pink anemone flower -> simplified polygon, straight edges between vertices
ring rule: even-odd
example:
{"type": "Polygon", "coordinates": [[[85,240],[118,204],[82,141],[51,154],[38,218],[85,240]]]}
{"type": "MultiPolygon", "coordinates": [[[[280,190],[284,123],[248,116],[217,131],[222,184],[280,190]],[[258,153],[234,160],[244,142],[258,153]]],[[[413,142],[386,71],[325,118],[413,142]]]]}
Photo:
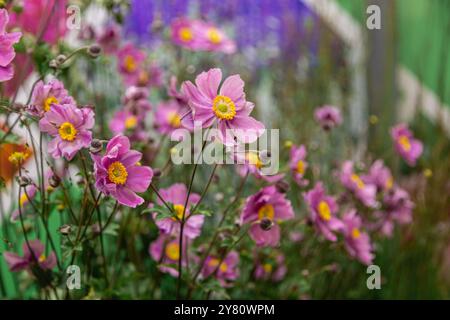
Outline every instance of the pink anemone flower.
{"type": "Polygon", "coordinates": [[[6,27],[9,21],[9,17],[7,9],[0,9],[0,83],[12,79],[14,75],[13,65],[11,64],[16,54],[13,45],[19,42],[22,35],[20,32],[6,33],[6,27]]]}
{"type": "Polygon", "coordinates": [[[423,151],[423,144],[419,140],[415,139],[412,132],[408,128],[406,124],[399,124],[391,129],[391,135],[394,142],[395,149],[400,156],[404,159],[409,166],[415,166],[418,158],[420,157],[423,151]]]}
{"type": "Polygon", "coordinates": [[[54,252],[52,252],[47,256],[44,255],[45,249],[43,244],[38,240],[29,240],[29,247],[27,243],[23,243],[23,256],[20,256],[15,253],[9,252],[4,252],[3,255],[8,266],[11,271],[15,272],[23,270],[30,270],[31,266],[38,265],[43,270],[49,270],[53,269],[56,265],[56,256],[54,252]]]}

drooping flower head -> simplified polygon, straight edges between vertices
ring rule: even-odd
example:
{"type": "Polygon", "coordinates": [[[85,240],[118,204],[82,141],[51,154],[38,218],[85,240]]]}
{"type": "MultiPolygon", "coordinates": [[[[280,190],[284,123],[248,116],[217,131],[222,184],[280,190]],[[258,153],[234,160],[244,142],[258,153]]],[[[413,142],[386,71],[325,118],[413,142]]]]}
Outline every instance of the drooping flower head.
{"type": "Polygon", "coordinates": [[[291,170],[294,179],[299,186],[304,186],[308,185],[309,181],[303,178],[308,167],[308,163],[305,161],[307,153],[306,148],[303,144],[298,147],[292,144],[290,151],[290,157],[289,166],[291,170]]]}
{"type": "Polygon", "coordinates": [[[235,251],[230,251],[227,255],[222,261],[219,257],[213,256],[212,255],[208,256],[205,262],[204,266],[202,270],[202,276],[205,278],[214,275],[225,288],[231,285],[230,281],[231,282],[237,279],[239,275],[238,262],[239,264],[239,254],[235,251]]]}
{"type": "Polygon", "coordinates": [[[391,129],[391,135],[394,142],[395,149],[400,156],[405,160],[407,164],[411,166],[415,166],[417,160],[421,155],[423,151],[423,144],[419,140],[415,139],[412,132],[408,128],[406,124],[399,124],[391,129]]]}
{"type": "MultiPolygon", "coordinates": [[[[164,233],[159,235],[157,239],[151,243],[148,249],[150,256],[158,263],[158,267],[161,272],[167,273],[174,277],[178,277],[178,272],[177,267],[180,259],[180,255],[179,236],[175,237],[164,233]]],[[[182,266],[185,267],[187,263],[186,245],[190,239],[186,238],[183,242],[183,251],[182,266]]]]}
{"type": "Polygon", "coordinates": [[[339,126],[342,122],[342,118],[340,110],[336,107],[334,106],[330,106],[326,105],[316,109],[314,114],[315,118],[315,119],[324,130],[330,130],[335,127],[339,126]]]}
{"type": "Polygon", "coordinates": [[[11,64],[16,54],[13,45],[17,43],[20,39],[22,35],[20,32],[6,33],[6,27],[9,21],[9,17],[7,9],[0,9],[0,83],[12,79],[14,75],[14,70],[12,64],[11,64]]]}
{"type": "Polygon", "coordinates": [[[29,247],[26,242],[23,245],[23,251],[24,255],[20,256],[15,253],[9,252],[4,252],[3,255],[7,264],[12,272],[15,272],[23,270],[29,270],[31,266],[39,265],[42,270],[49,270],[53,269],[56,265],[56,255],[52,251],[48,257],[45,256],[45,248],[43,244],[38,240],[29,240],[29,247]]]}
{"type": "Polygon", "coordinates": [[[63,83],[55,79],[52,79],[46,85],[43,81],[39,81],[35,86],[32,94],[31,101],[30,105],[28,107],[28,111],[32,114],[36,116],[42,117],[46,112],[50,111],[51,106],[54,104],[64,105],[68,104],[75,105],[75,100],[70,96],[65,88],[63,83]]]}
{"type": "Polygon", "coordinates": [[[270,280],[276,282],[283,280],[287,272],[287,268],[285,262],[285,257],[282,253],[273,254],[268,256],[257,257],[255,270],[254,275],[256,279],[265,280],[270,280]]]}
{"type": "Polygon", "coordinates": [[[173,131],[182,127],[181,119],[189,110],[186,106],[184,107],[175,100],[170,100],[166,102],[163,102],[159,104],[155,114],[155,123],[159,132],[166,135],[170,135],[173,131]]]}
{"type": "Polygon", "coordinates": [[[199,122],[204,129],[218,123],[218,138],[226,145],[232,145],[236,143],[236,139],[242,142],[249,143],[253,142],[264,133],[265,128],[263,124],[250,116],[251,111],[253,110],[254,104],[245,100],[244,83],[239,75],[232,75],[225,79],[219,91],[219,86],[222,79],[222,73],[220,69],[216,68],[200,74],[196,77],[195,86],[192,82],[187,81],[182,84],[182,92],[188,97],[190,106],[192,110],[192,114],[182,119],[186,122],[185,126],[189,127],[189,121],[192,127],[194,122],[199,122]]]}
{"type": "Polygon", "coordinates": [[[354,194],[365,206],[371,207],[375,207],[377,204],[376,199],[376,195],[377,189],[375,185],[364,182],[362,178],[358,174],[354,172],[353,167],[353,161],[345,161],[342,167],[340,174],[340,180],[344,187],[354,194]]]}
{"type": "Polygon", "coordinates": [[[343,231],[345,242],[345,247],[352,258],[358,259],[362,263],[366,265],[371,265],[374,257],[371,251],[373,251],[369,236],[366,232],[362,231],[362,225],[361,218],[356,214],[356,210],[353,209],[346,213],[343,217],[342,221],[344,226],[343,231]]]}
{"type": "Polygon", "coordinates": [[[139,152],[134,150],[130,150],[130,142],[127,136],[117,135],[109,141],[106,147],[106,153],[103,155],[91,154],[94,164],[94,171],[96,182],[95,184],[98,190],[116,199],[120,204],[131,207],[135,207],[143,203],[144,199],[137,195],[136,192],[144,192],[148,189],[154,173],[150,167],[140,165],[140,161],[143,155],[139,152]]]}
{"type": "Polygon", "coordinates": [[[383,191],[387,191],[393,188],[394,184],[394,180],[391,172],[389,168],[385,166],[383,160],[376,160],[371,166],[367,175],[362,176],[363,181],[366,183],[372,184],[376,186],[379,192],[383,191]]]}
{"type": "Polygon", "coordinates": [[[334,198],[325,194],[325,191],[321,182],[318,182],[313,189],[306,193],[304,197],[310,209],[310,218],[317,229],[325,238],[331,241],[336,241],[337,238],[334,232],[342,229],[343,223],[335,216],[338,210],[338,206],[334,198]]]}
{"type": "Polygon", "coordinates": [[[26,209],[29,207],[29,203],[35,196],[37,191],[37,187],[33,184],[29,184],[31,185],[26,186],[22,192],[20,198],[19,197],[19,202],[20,210],[18,209],[14,210],[11,215],[11,219],[12,221],[16,221],[20,215],[20,211],[22,211],[22,215],[26,209]]]}
{"type": "Polygon", "coordinates": [[[144,59],[145,61],[145,53],[139,49],[134,46],[133,44],[129,43],[124,46],[118,51],[117,55],[118,61],[119,71],[123,78],[125,85],[136,85],[139,79],[139,75],[142,70],[144,59]]]}
{"type": "MultiPolygon", "coordinates": [[[[200,235],[202,226],[204,221],[204,215],[191,215],[191,210],[199,200],[200,196],[195,193],[191,193],[189,199],[187,208],[184,207],[187,196],[187,189],[185,185],[181,183],[176,183],[166,189],[160,189],[159,192],[162,198],[168,203],[173,204],[173,208],[178,218],[169,218],[157,219],[155,213],[154,216],[156,225],[158,226],[161,232],[174,235],[178,234],[180,230],[180,226],[184,211],[185,220],[184,231],[184,235],[190,239],[194,239],[200,235]]],[[[163,206],[163,202],[158,198],[157,203],[163,206]]]]}
{"type": "Polygon", "coordinates": [[[58,104],[51,104],[50,110],[45,113],[43,118],[39,122],[40,131],[47,133],[53,137],[48,146],[48,152],[55,158],[63,157],[70,161],[80,149],[84,148],[89,146],[92,140],[92,132],[90,131],[94,125],[94,113],[92,109],[88,108],[78,108],[71,104],[62,105],[58,104]]]}
{"type": "Polygon", "coordinates": [[[280,229],[279,222],[285,220],[289,220],[294,218],[294,212],[290,201],[286,198],[285,194],[278,192],[275,186],[269,186],[264,188],[255,194],[247,198],[246,203],[241,214],[240,219],[241,224],[251,223],[251,226],[249,231],[251,237],[256,243],[259,246],[277,246],[280,239],[280,229]]]}

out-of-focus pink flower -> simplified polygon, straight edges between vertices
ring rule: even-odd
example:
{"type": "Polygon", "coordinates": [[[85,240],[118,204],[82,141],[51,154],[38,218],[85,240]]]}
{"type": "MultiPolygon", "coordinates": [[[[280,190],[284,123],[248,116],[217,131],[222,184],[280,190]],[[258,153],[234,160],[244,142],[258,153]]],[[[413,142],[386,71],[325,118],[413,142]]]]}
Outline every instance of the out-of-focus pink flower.
{"type": "Polygon", "coordinates": [[[145,128],[142,117],[134,114],[126,109],[124,110],[120,110],[115,113],[109,124],[109,128],[114,135],[120,134],[124,134],[128,136],[131,141],[143,141],[147,138],[147,134],[145,128]]]}
{"type": "Polygon", "coordinates": [[[163,134],[170,135],[173,131],[182,127],[181,120],[183,116],[189,111],[189,109],[180,105],[176,100],[168,100],[170,101],[160,103],[155,114],[155,123],[159,132],[163,134]]]}
{"type": "Polygon", "coordinates": [[[303,178],[308,167],[307,161],[305,161],[307,153],[306,149],[304,145],[297,146],[293,145],[290,151],[290,158],[289,165],[295,181],[300,186],[308,186],[309,181],[303,178]]]}
{"type": "Polygon", "coordinates": [[[178,103],[183,106],[188,106],[188,97],[183,93],[177,90],[177,79],[175,76],[171,76],[167,92],[169,96],[177,100],[178,103]]]}
{"type": "Polygon", "coordinates": [[[117,54],[119,71],[123,78],[125,84],[129,86],[136,85],[139,80],[140,73],[143,69],[143,65],[145,58],[145,53],[141,50],[135,47],[133,44],[129,43],[118,50],[117,54]]]}
{"type": "Polygon", "coordinates": [[[114,24],[108,24],[105,28],[101,30],[100,34],[98,35],[97,40],[98,44],[102,47],[103,51],[107,54],[111,54],[115,53],[118,49],[119,48],[120,36],[120,30],[118,26],[114,24]]]}
{"type": "Polygon", "coordinates": [[[21,194],[21,196],[19,200],[19,204],[21,208],[21,210],[17,209],[13,211],[11,215],[11,219],[12,221],[16,221],[20,215],[20,211],[25,212],[23,211],[27,209],[29,203],[35,196],[37,191],[37,187],[33,184],[31,184],[24,188],[24,189],[21,194]]]}
{"type": "Polygon", "coordinates": [[[326,105],[316,109],[314,115],[315,115],[315,119],[324,130],[329,130],[335,127],[340,125],[342,122],[342,118],[340,110],[337,107],[331,106],[326,105]]]}
{"type": "Polygon", "coordinates": [[[23,9],[18,13],[11,13],[11,24],[16,27],[18,27],[22,30],[31,34],[36,35],[40,33],[43,27],[46,27],[42,39],[48,43],[55,44],[60,38],[64,36],[67,30],[66,22],[67,20],[66,8],[67,2],[66,0],[27,0],[23,2],[23,9]]]}
{"type": "Polygon", "coordinates": [[[383,160],[377,160],[371,166],[367,175],[362,176],[362,180],[366,183],[375,185],[377,187],[377,191],[381,192],[382,191],[387,191],[391,189],[394,185],[394,181],[393,177],[389,168],[385,166],[383,160]]]}
{"type": "MultiPolygon", "coordinates": [[[[200,199],[200,195],[191,192],[189,199],[188,206],[186,209],[184,206],[187,196],[187,189],[185,185],[181,183],[176,183],[166,189],[160,189],[159,191],[162,198],[168,203],[173,204],[173,208],[179,220],[175,218],[169,218],[157,219],[157,213],[154,214],[155,222],[161,232],[174,235],[179,234],[181,220],[183,215],[183,211],[185,211],[185,219],[184,234],[187,238],[194,239],[200,235],[202,226],[204,221],[204,215],[191,215],[190,211],[200,199]]],[[[157,202],[159,205],[163,205],[163,203],[158,197],[157,202]]]]}
{"type": "MultiPolygon", "coordinates": [[[[178,272],[177,267],[180,259],[180,255],[179,236],[175,237],[168,234],[160,234],[158,238],[153,242],[150,245],[148,249],[150,256],[158,263],[158,267],[161,272],[167,273],[174,277],[178,277],[178,272]]],[[[182,266],[185,267],[187,263],[186,245],[189,239],[185,238],[183,242],[183,253],[182,266]]]]}
{"type": "Polygon", "coordinates": [[[257,193],[247,198],[246,203],[240,217],[240,223],[243,224],[250,223],[251,225],[249,232],[251,237],[256,243],[259,246],[276,246],[279,244],[280,236],[280,230],[279,221],[294,219],[294,212],[290,201],[286,198],[285,194],[278,192],[275,186],[269,186],[264,188],[257,193]]]}
{"type": "Polygon", "coordinates": [[[138,196],[135,192],[144,192],[148,189],[154,173],[150,167],[140,165],[140,161],[143,155],[139,152],[134,150],[130,150],[130,141],[126,136],[118,135],[109,141],[106,148],[106,152],[103,156],[95,154],[91,154],[94,164],[94,171],[96,182],[95,184],[98,190],[116,199],[120,204],[131,207],[135,207],[143,203],[144,199],[138,196]]]}
{"type": "Polygon", "coordinates": [[[423,151],[423,144],[418,140],[413,137],[413,133],[409,130],[406,124],[399,124],[391,129],[391,135],[394,142],[395,149],[400,156],[405,160],[407,164],[411,166],[415,166],[417,160],[421,155],[423,151]]]}
{"type": "Polygon", "coordinates": [[[283,254],[279,253],[274,258],[270,257],[265,257],[265,259],[261,261],[257,261],[255,270],[254,275],[256,279],[266,280],[270,280],[274,282],[278,282],[284,279],[287,272],[287,268],[285,262],[285,258],[283,254]]]}
{"type": "Polygon", "coordinates": [[[336,241],[338,237],[333,233],[336,231],[342,230],[344,223],[334,216],[338,210],[338,206],[334,198],[325,194],[325,191],[321,182],[317,182],[315,187],[304,195],[305,200],[309,206],[310,210],[310,216],[311,220],[314,224],[319,232],[322,233],[325,238],[331,241],[336,241]]]}
{"type": "Polygon", "coordinates": [[[268,165],[260,156],[260,152],[254,151],[247,151],[243,153],[236,153],[235,157],[238,162],[243,164],[236,167],[237,168],[239,175],[243,177],[248,174],[252,174],[256,179],[261,179],[269,183],[275,183],[281,180],[285,176],[284,173],[272,175],[265,174],[262,169],[268,165]]]}
{"type": "Polygon", "coordinates": [[[226,145],[232,145],[236,144],[236,140],[246,143],[250,143],[256,141],[258,137],[264,133],[265,129],[264,124],[249,116],[254,107],[253,103],[246,101],[244,90],[244,83],[239,75],[232,75],[225,79],[219,91],[219,86],[222,79],[222,73],[220,69],[216,68],[200,74],[196,78],[195,85],[189,81],[185,81],[182,85],[182,92],[188,97],[190,106],[193,113],[182,120],[186,127],[192,127],[195,122],[200,122],[202,127],[205,128],[212,126],[217,120],[219,130],[218,139],[226,145]]]}
{"type": "Polygon", "coordinates": [[[50,134],[53,138],[48,145],[48,152],[55,158],[63,157],[70,161],[80,149],[84,148],[89,146],[92,140],[92,134],[91,130],[94,125],[94,113],[92,109],[88,108],[78,108],[71,104],[62,105],[58,104],[51,104],[50,110],[45,113],[43,118],[39,122],[40,131],[50,134]]]}
{"type": "Polygon", "coordinates": [[[153,87],[158,88],[159,86],[160,88],[163,83],[163,72],[162,68],[156,63],[154,62],[149,65],[144,65],[139,72],[138,75],[135,85],[142,87],[153,87]]]}
{"type": "Polygon", "coordinates": [[[376,207],[377,203],[376,198],[376,186],[372,184],[365,183],[359,175],[354,172],[353,167],[353,161],[344,161],[340,174],[340,180],[344,187],[354,194],[365,206],[372,207],[376,207]]]}
{"type": "Polygon", "coordinates": [[[185,18],[181,18],[173,21],[171,25],[171,38],[174,43],[185,48],[196,51],[208,51],[221,52],[231,54],[236,51],[236,43],[228,37],[225,33],[213,24],[198,20],[190,20],[185,18]]]}
{"type": "Polygon", "coordinates": [[[404,224],[409,224],[412,220],[412,211],[414,207],[414,203],[410,199],[409,193],[397,186],[395,186],[384,194],[382,206],[384,211],[378,211],[374,213],[375,216],[378,220],[377,228],[379,228],[382,234],[389,237],[392,235],[395,223],[404,224]]]}
{"type": "Polygon", "coordinates": [[[123,98],[123,104],[126,110],[127,110],[134,114],[141,119],[145,119],[149,111],[151,111],[152,107],[148,98],[149,96],[149,90],[142,87],[132,86],[127,88],[125,94],[123,98]]]}
{"type": "Polygon", "coordinates": [[[54,252],[51,252],[47,258],[44,253],[45,249],[44,245],[38,240],[29,240],[29,247],[26,242],[23,245],[23,249],[24,255],[20,256],[15,253],[9,252],[4,252],[3,255],[11,271],[15,272],[23,270],[29,270],[30,267],[34,265],[39,265],[40,268],[44,270],[49,270],[53,269],[56,265],[56,256],[54,252]]]}
{"type": "Polygon", "coordinates": [[[22,35],[20,32],[7,33],[6,28],[9,21],[9,17],[7,9],[0,9],[0,82],[8,81],[13,78],[14,74],[14,69],[12,64],[11,64],[16,54],[13,45],[19,41],[22,35]]]}
{"type": "Polygon", "coordinates": [[[53,79],[46,84],[42,81],[37,82],[32,93],[31,102],[28,107],[28,111],[32,114],[41,117],[50,110],[50,107],[54,104],[64,105],[68,104],[75,105],[75,100],[70,96],[65,88],[63,83],[55,79],[53,79]]]}
{"type": "Polygon", "coordinates": [[[208,256],[205,262],[204,266],[202,270],[202,275],[204,278],[208,277],[216,271],[215,276],[224,287],[227,287],[231,285],[230,283],[238,278],[239,274],[238,264],[239,262],[239,254],[235,251],[230,251],[221,263],[220,258],[213,256],[208,256]]]}
{"type": "Polygon", "coordinates": [[[345,240],[345,247],[351,257],[357,259],[364,264],[368,265],[372,264],[374,256],[372,253],[372,246],[370,240],[369,235],[361,230],[362,223],[360,217],[356,214],[356,210],[352,209],[344,215],[342,220],[344,225],[343,232],[345,240]]]}

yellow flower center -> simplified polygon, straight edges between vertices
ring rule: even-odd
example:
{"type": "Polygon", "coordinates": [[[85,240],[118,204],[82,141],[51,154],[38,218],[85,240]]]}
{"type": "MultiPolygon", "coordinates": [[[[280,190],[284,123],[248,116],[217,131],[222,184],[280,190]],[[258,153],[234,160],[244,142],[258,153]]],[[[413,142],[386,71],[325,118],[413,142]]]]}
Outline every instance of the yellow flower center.
{"type": "Polygon", "coordinates": [[[263,268],[266,273],[271,273],[273,269],[273,266],[271,264],[267,263],[263,265],[263,268]]]}
{"type": "Polygon", "coordinates": [[[77,132],[77,131],[73,125],[69,122],[65,122],[60,126],[58,131],[61,138],[62,139],[66,141],[72,141],[76,138],[77,132]]]}
{"type": "Polygon", "coordinates": [[[365,185],[363,181],[361,179],[357,174],[352,174],[351,176],[351,180],[356,184],[359,189],[363,189],[365,185]]]}
{"type": "Polygon", "coordinates": [[[175,261],[179,260],[180,255],[179,254],[179,246],[176,242],[172,242],[168,244],[165,249],[165,255],[170,259],[175,261]]]}
{"type": "Polygon", "coordinates": [[[246,155],[246,159],[250,165],[254,165],[256,168],[261,169],[263,166],[263,164],[261,160],[256,152],[248,152],[246,155]]]}
{"type": "Polygon", "coordinates": [[[353,227],[352,232],[351,234],[354,239],[358,239],[359,238],[361,234],[360,235],[360,230],[358,228],[354,228],[353,227]]]}
{"type": "Polygon", "coordinates": [[[126,183],[128,175],[128,173],[125,167],[121,162],[117,161],[111,164],[108,168],[108,177],[110,181],[118,185],[122,185],[126,183]]]}
{"type": "Polygon", "coordinates": [[[180,28],[179,32],[179,36],[182,41],[187,42],[191,41],[193,38],[193,34],[190,28],[186,27],[182,27],[184,28],[180,28]]]}
{"type": "Polygon", "coordinates": [[[21,196],[19,200],[20,207],[23,207],[28,201],[29,200],[26,193],[22,193],[24,194],[21,194],[21,196]]]}
{"type": "MultiPolygon", "coordinates": [[[[176,214],[176,215],[180,221],[182,220],[183,216],[183,212],[185,207],[184,206],[179,204],[175,204],[173,207],[176,214]]],[[[175,216],[174,218],[171,219],[176,220],[175,216]]]]}
{"type": "MultiPolygon", "coordinates": [[[[219,264],[219,259],[215,258],[213,258],[208,262],[209,266],[213,267],[217,267],[219,264]]],[[[223,262],[220,265],[219,270],[222,272],[226,272],[228,269],[227,263],[223,262]]]]}
{"type": "Polygon", "coordinates": [[[25,152],[14,152],[8,157],[8,161],[16,165],[22,163],[28,158],[29,154],[25,152]]]}
{"type": "Polygon", "coordinates": [[[46,256],[43,254],[42,253],[38,259],[38,262],[41,263],[42,263],[46,260],[46,256]]]}
{"type": "Polygon", "coordinates": [[[137,68],[136,62],[133,56],[129,55],[126,55],[124,59],[124,66],[127,72],[134,72],[137,68]]]}
{"type": "Polygon", "coordinates": [[[57,104],[60,102],[53,96],[51,96],[46,99],[45,99],[43,107],[45,112],[49,111],[51,106],[51,104],[57,104]]]}
{"type": "Polygon", "coordinates": [[[179,128],[181,125],[181,118],[179,114],[177,112],[173,111],[168,114],[167,119],[170,125],[175,128],[179,128]]]}
{"type": "Polygon", "coordinates": [[[328,221],[331,219],[331,211],[329,206],[327,202],[322,200],[319,204],[318,207],[318,211],[319,215],[323,220],[328,221]]]}
{"type": "Polygon", "coordinates": [[[386,182],[386,187],[387,189],[391,189],[393,187],[394,181],[392,176],[388,178],[386,182]]]}
{"type": "Polygon", "coordinates": [[[296,168],[298,173],[302,175],[305,173],[305,165],[304,161],[300,160],[297,163],[297,168],[296,168]]]}
{"type": "Polygon", "coordinates": [[[126,129],[129,130],[135,128],[137,124],[137,117],[133,115],[131,115],[125,119],[125,123],[124,124],[126,129]]]}
{"type": "Polygon", "coordinates": [[[213,103],[213,110],[217,118],[224,120],[231,120],[235,117],[236,113],[236,110],[234,102],[228,97],[226,96],[219,95],[214,98],[213,103]]]}
{"type": "Polygon", "coordinates": [[[267,204],[263,206],[258,210],[258,219],[261,220],[264,218],[269,218],[267,219],[273,220],[274,218],[274,209],[272,205],[271,204],[267,204]]]}
{"type": "Polygon", "coordinates": [[[208,39],[214,44],[218,44],[221,43],[222,39],[222,37],[221,35],[216,28],[210,28],[207,32],[208,39]]]}
{"type": "Polygon", "coordinates": [[[411,145],[408,137],[404,135],[401,135],[398,140],[399,142],[399,143],[405,151],[409,151],[411,149],[411,145]]]}

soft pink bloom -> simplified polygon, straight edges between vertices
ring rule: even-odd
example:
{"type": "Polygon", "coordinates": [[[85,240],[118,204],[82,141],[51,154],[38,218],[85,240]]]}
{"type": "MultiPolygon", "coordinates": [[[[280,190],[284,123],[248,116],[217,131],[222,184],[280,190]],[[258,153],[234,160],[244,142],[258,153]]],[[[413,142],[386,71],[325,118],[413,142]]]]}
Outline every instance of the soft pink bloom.
{"type": "Polygon", "coordinates": [[[290,151],[290,156],[289,165],[294,179],[299,186],[308,186],[309,181],[303,178],[308,167],[308,163],[305,161],[307,154],[306,149],[304,145],[297,146],[293,145],[290,151]]]}
{"type": "Polygon", "coordinates": [[[375,225],[376,228],[380,229],[381,233],[389,237],[392,235],[395,223],[404,224],[409,224],[412,220],[412,211],[414,207],[414,203],[410,199],[409,193],[397,186],[394,186],[393,188],[387,191],[384,195],[382,205],[382,211],[378,211],[374,214],[378,221],[375,225]]]}
{"type": "Polygon", "coordinates": [[[11,215],[11,221],[15,221],[19,218],[20,212],[21,211],[23,215],[25,209],[26,210],[29,206],[29,202],[35,197],[37,191],[37,187],[33,184],[27,186],[24,190],[22,190],[20,199],[19,200],[19,204],[21,208],[22,209],[20,210],[18,209],[14,210],[11,215]]]}
{"type": "Polygon", "coordinates": [[[362,175],[362,180],[366,183],[375,185],[377,187],[377,191],[381,192],[382,191],[386,191],[390,190],[394,186],[394,182],[393,177],[389,168],[385,166],[383,160],[376,160],[369,169],[369,173],[363,176],[362,175]]]}
{"type": "Polygon", "coordinates": [[[123,78],[125,85],[136,85],[138,82],[145,58],[145,52],[135,47],[133,44],[129,43],[122,47],[117,53],[119,71],[123,78]]]}
{"type": "Polygon", "coordinates": [[[122,100],[125,109],[139,117],[141,119],[145,119],[148,112],[152,110],[152,106],[149,100],[149,90],[142,87],[132,86],[127,88],[124,96],[122,100]]]}
{"type": "Polygon", "coordinates": [[[284,279],[287,272],[287,268],[285,263],[285,259],[284,255],[280,253],[281,254],[276,254],[275,258],[269,257],[264,257],[266,258],[257,262],[255,270],[254,275],[256,279],[266,280],[270,280],[274,282],[278,282],[284,279]]]}
{"type": "Polygon", "coordinates": [[[9,21],[9,17],[7,9],[0,9],[0,83],[12,79],[14,75],[14,69],[11,63],[15,57],[16,54],[13,45],[19,42],[22,35],[20,32],[6,33],[6,27],[9,21]]]}
{"type": "Polygon", "coordinates": [[[153,87],[157,88],[162,86],[163,82],[163,71],[161,67],[157,64],[154,62],[149,65],[144,65],[139,72],[138,75],[135,85],[142,87],[153,87]]]}
{"type": "Polygon", "coordinates": [[[130,140],[125,136],[117,135],[108,142],[105,155],[90,154],[94,162],[94,171],[97,189],[107,195],[109,195],[116,199],[120,204],[131,207],[135,207],[143,203],[144,199],[137,195],[136,192],[144,192],[148,189],[154,173],[150,167],[140,165],[140,161],[143,155],[139,152],[134,150],[130,150],[130,140]]]}
{"type": "Polygon", "coordinates": [[[226,145],[232,145],[236,143],[235,139],[248,143],[254,142],[260,136],[264,133],[265,128],[263,124],[249,116],[254,107],[253,103],[246,101],[244,90],[244,83],[239,75],[232,75],[225,79],[219,91],[219,86],[222,79],[222,73],[220,69],[216,68],[199,74],[195,81],[195,85],[189,81],[185,81],[182,85],[182,91],[189,99],[189,104],[192,110],[192,114],[184,118],[183,121],[187,127],[192,126],[196,122],[200,122],[202,127],[206,128],[211,126],[217,122],[219,131],[218,138],[226,145]]]}
{"type": "Polygon", "coordinates": [[[42,38],[46,43],[54,44],[62,37],[63,37],[67,30],[66,22],[68,17],[66,11],[67,0],[27,0],[23,2],[23,9],[18,13],[11,13],[11,24],[18,27],[22,30],[36,36],[36,35],[40,33],[45,21],[48,21],[45,31],[42,38]]]}
{"type": "Polygon", "coordinates": [[[415,166],[417,160],[421,155],[423,151],[423,144],[419,140],[415,139],[412,132],[408,128],[407,124],[399,124],[391,129],[391,136],[394,142],[395,149],[400,156],[405,160],[407,164],[411,166],[415,166]]]}
{"type": "Polygon", "coordinates": [[[26,242],[23,245],[23,251],[24,255],[20,256],[15,253],[9,252],[4,252],[3,255],[11,271],[15,272],[23,270],[29,270],[31,266],[38,264],[41,269],[45,270],[49,270],[53,269],[56,265],[56,255],[52,251],[48,257],[45,256],[45,248],[43,244],[38,240],[29,240],[29,247],[26,242]]]}
{"type": "Polygon", "coordinates": [[[331,106],[326,105],[316,109],[314,114],[315,118],[315,119],[324,130],[329,130],[340,125],[342,122],[342,118],[340,110],[337,107],[331,106]]]}
{"type": "Polygon", "coordinates": [[[375,185],[364,182],[362,178],[358,174],[354,172],[353,167],[353,161],[345,161],[342,166],[340,174],[340,180],[344,187],[354,194],[356,198],[360,200],[365,206],[372,207],[377,207],[376,195],[377,189],[375,185]]]}
{"type": "Polygon", "coordinates": [[[119,27],[115,24],[108,24],[105,28],[101,30],[100,34],[98,35],[97,40],[98,44],[102,47],[103,51],[107,54],[111,54],[115,53],[118,49],[119,48],[120,36],[120,31],[119,27]]]}
{"type": "Polygon", "coordinates": [[[240,176],[244,177],[248,174],[252,174],[256,179],[261,179],[267,182],[272,184],[277,182],[281,180],[285,175],[284,173],[271,175],[263,171],[266,166],[268,170],[270,166],[270,161],[268,158],[267,160],[261,159],[260,152],[256,151],[247,151],[243,153],[238,151],[235,155],[235,157],[239,164],[236,168],[240,176]]]}
{"type": "Polygon", "coordinates": [[[199,34],[201,44],[199,45],[202,49],[207,51],[222,52],[228,54],[232,54],[236,52],[236,46],[235,42],[228,37],[224,32],[213,24],[212,23],[202,22],[199,28],[200,36],[199,34]]]}
{"type": "Polygon", "coordinates": [[[28,105],[28,110],[31,114],[42,117],[46,112],[50,110],[50,107],[54,104],[64,105],[68,104],[75,105],[75,100],[70,96],[65,88],[63,83],[55,79],[53,79],[46,84],[42,81],[37,82],[32,93],[31,101],[29,107],[28,105]]]}
{"type": "Polygon", "coordinates": [[[361,218],[356,214],[356,210],[352,209],[344,215],[342,220],[344,225],[343,231],[345,242],[345,247],[351,257],[357,259],[364,264],[368,265],[372,264],[374,256],[372,253],[373,249],[370,240],[369,235],[361,230],[362,225],[361,218]]]}
{"type": "Polygon", "coordinates": [[[50,110],[44,114],[44,116],[39,122],[40,131],[47,133],[53,137],[48,146],[48,152],[52,157],[57,158],[63,157],[70,161],[80,149],[90,146],[92,138],[92,129],[94,125],[94,113],[92,109],[88,108],[78,108],[71,104],[59,105],[61,104],[51,104],[50,110]]]}
{"type": "Polygon", "coordinates": [[[231,282],[237,279],[239,275],[238,262],[239,264],[239,254],[235,251],[230,251],[221,263],[220,257],[208,256],[205,262],[204,266],[202,270],[202,275],[204,278],[208,277],[214,273],[214,275],[225,288],[231,285],[230,281],[231,282]]]}
{"type": "Polygon", "coordinates": [[[124,110],[120,110],[115,113],[109,124],[109,128],[114,135],[120,134],[124,134],[128,136],[131,141],[145,141],[148,135],[145,129],[144,118],[143,120],[142,116],[136,115],[126,109],[124,110]]]}
{"type": "MultiPolygon", "coordinates": [[[[198,214],[192,216],[190,211],[198,202],[201,196],[195,193],[191,193],[189,199],[187,208],[184,207],[187,196],[187,189],[185,185],[181,183],[176,183],[166,189],[160,189],[159,191],[161,196],[167,203],[171,203],[176,214],[179,220],[175,218],[169,218],[157,219],[157,213],[154,214],[155,223],[159,228],[161,232],[174,235],[178,234],[180,230],[180,222],[183,215],[183,211],[185,211],[185,216],[184,235],[190,239],[194,239],[200,235],[204,220],[204,215],[198,214]]],[[[158,197],[157,202],[159,205],[163,205],[163,203],[158,197]]]]}
{"type": "MultiPolygon", "coordinates": [[[[158,263],[158,267],[161,272],[167,273],[174,277],[178,277],[178,263],[180,259],[180,255],[179,236],[175,237],[167,234],[160,234],[158,238],[149,245],[148,251],[151,257],[158,263]]],[[[187,262],[186,245],[189,239],[185,238],[183,242],[183,254],[182,265],[185,269],[187,262]]]]}
{"type": "Polygon", "coordinates": [[[285,194],[278,192],[275,186],[269,186],[262,189],[255,194],[247,198],[246,203],[240,217],[240,223],[243,224],[250,223],[251,225],[249,232],[251,237],[256,243],[259,246],[276,246],[279,244],[280,236],[280,230],[279,221],[294,219],[294,212],[290,201],[286,198],[285,194]]]}
{"type": "Polygon", "coordinates": [[[334,198],[325,194],[325,191],[321,182],[317,182],[314,188],[305,194],[304,197],[310,209],[310,219],[316,227],[319,232],[322,233],[325,238],[331,241],[336,241],[338,237],[333,233],[343,228],[343,223],[335,216],[338,210],[338,206],[334,198]]]}
{"type": "Polygon", "coordinates": [[[175,100],[170,100],[166,102],[162,102],[159,104],[155,114],[155,124],[159,132],[163,134],[170,135],[173,131],[182,127],[181,119],[189,110],[186,106],[184,107],[175,100]]]}

